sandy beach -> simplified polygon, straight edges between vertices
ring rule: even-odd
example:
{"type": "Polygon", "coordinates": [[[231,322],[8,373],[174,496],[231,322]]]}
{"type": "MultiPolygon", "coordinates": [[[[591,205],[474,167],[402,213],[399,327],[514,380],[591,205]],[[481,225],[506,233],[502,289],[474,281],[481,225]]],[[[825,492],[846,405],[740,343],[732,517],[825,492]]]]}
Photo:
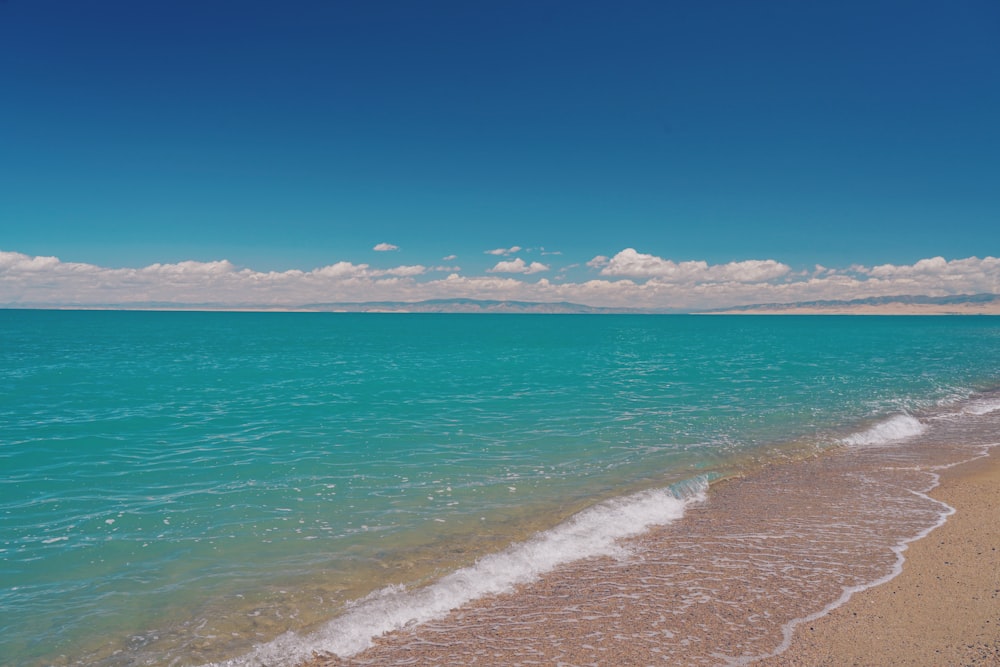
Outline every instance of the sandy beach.
{"type": "Polygon", "coordinates": [[[717,311],[709,314],[744,315],[873,315],[877,316],[900,315],[954,316],[971,315],[982,315],[989,316],[1000,315],[1000,299],[981,303],[975,302],[946,304],[896,303],[874,304],[845,304],[814,306],[799,304],[791,304],[775,306],[758,306],[729,310],[717,311]]]}
{"type": "MultiPolygon", "coordinates": [[[[866,573],[817,562],[820,542],[832,539],[822,521],[812,522],[857,476],[858,462],[846,457],[821,457],[802,463],[769,467],[751,478],[728,482],[713,490],[712,502],[691,511],[683,522],[654,531],[637,542],[642,549],[625,562],[601,559],[574,564],[516,591],[453,611],[449,618],[378,638],[374,647],[348,659],[318,658],[309,667],[340,665],[439,664],[705,665],[750,664],[772,667],[919,665],[1000,665],[1000,521],[1000,460],[994,455],[946,469],[925,503],[941,501],[956,509],[944,524],[908,546],[901,574],[881,585],[860,591],[826,616],[797,625],[789,648],[775,656],[786,621],[817,612],[799,595],[783,599],[783,590],[809,580],[816,590],[812,600],[835,600],[840,586],[857,586],[891,572],[895,558],[882,545],[869,549],[856,543],[844,551],[848,560],[872,565],[866,573]],[[809,477],[835,480],[826,490],[798,483],[809,477]],[[784,502],[774,505],[772,490],[779,484],[784,490],[784,502]],[[776,602],[783,606],[783,616],[770,613],[776,602]],[[802,508],[788,515],[784,507],[802,508]],[[708,541],[710,535],[728,536],[708,541]]],[[[888,506],[871,509],[869,517],[894,510],[888,506]]],[[[864,492],[860,486],[847,489],[852,497],[864,492]]],[[[870,497],[858,506],[880,504],[870,497]]],[[[858,526],[869,520],[858,514],[858,526]]]]}
{"type": "Polygon", "coordinates": [[[844,605],[821,618],[798,627],[790,648],[784,654],[754,663],[763,667],[877,666],[943,666],[1000,665],[1000,467],[1000,460],[995,449],[992,455],[945,471],[940,486],[930,494],[957,509],[947,522],[925,538],[909,545],[902,573],[885,584],[857,593],[844,605]]]}

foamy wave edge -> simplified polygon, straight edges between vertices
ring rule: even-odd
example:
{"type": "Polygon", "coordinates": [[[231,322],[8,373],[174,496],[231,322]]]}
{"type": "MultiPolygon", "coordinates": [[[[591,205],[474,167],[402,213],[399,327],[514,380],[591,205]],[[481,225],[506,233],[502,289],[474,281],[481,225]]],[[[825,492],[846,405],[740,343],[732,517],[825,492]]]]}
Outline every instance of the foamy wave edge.
{"type": "Polygon", "coordinates": [[[925,432],[928,427],[910,414],[898,414],[875,424],[867,429],[846,437],[840,441],[845,444],[855,446],[873,446],[890,443],[919,435],[925,432]]]}
{"type": "Polygon", "coordinates": [[[1000,399],[993,398],[989,399],[980,399],[972,402],[964,408],[964,412],[974,415],[979,416],[987,415],[1000,410],[1000,399]]]}
{"type": "Polygon", "coordinates": [[[344,657],[353,655],[371,646],[374,638],[395,630],[443,617],[453,609],[485,596],[509,591],[516,585],[531,582],[563,563],[595,556],[625,556],[618,540],[641,534],[652,526],[668,524],[682,517],[688,504],[704,501],[708,486],[708,478],[700,477],[672,487],[648,490],[600,503],[577,514],[555,527],[497,553],[483,557],[474,564],[451,573],[429,586],[412,591],[400,586],[387,587],[351,604],[345,613],[326,623],[321,629],[304,636],[288,632],[240,657],[203,666],[208,667],[282,667],[296,665],[312,657],[314,653],[329,653],[344,657]]]}
{"type": "MultiPolygon", "coordinates": [[[[879,586],[892,580],[902,573],[905,560],[904,552],[908,549],[910,544],[923,539],[946,522],[948,518],[956,512],[955,508],[922,492],[913,491],[914,494],[938,505],[941,509],[937,520],[929,526],[889,548],[895,554],[896,559],[889,573],[870,582],[844,587],[840,596],[817,612],[792,620],[782,627],[783,639],[780,645],[772,652],[753,656],[742,656],[726,663],[731,667],[744,667],[762,659],[778,656],[788,650],[791,646],[796,628],[801,625],[820,619],[848,602],[855,594],[879,586]]],[[[928,491],[939,486],[940,478],[939,473],[933,473],[933,484],[928,491]]],[[[957,465],[968,462],[969,458],[951,465],[957,465]]]]}

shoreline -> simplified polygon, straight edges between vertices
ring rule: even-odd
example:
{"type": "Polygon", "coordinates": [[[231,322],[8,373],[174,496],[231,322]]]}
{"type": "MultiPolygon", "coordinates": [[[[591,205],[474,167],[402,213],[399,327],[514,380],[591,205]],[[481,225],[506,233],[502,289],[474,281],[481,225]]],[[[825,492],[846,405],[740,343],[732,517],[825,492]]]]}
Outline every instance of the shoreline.
{"type": "Polygon", "coordinates": [[[815,305],[796,303],[743,306],[704,310],[694,309],[658,309],[625,308],[542,302],[501,302],[477,301],[450,304],[415,302],[298,305],[236,304],[231,305],[178,303],[160,304],[141,303],[133,304],[0,304],[0,310],[66,312],[125,312],[246,313],[410,314],[602,315],[658,316],[779,315],[940,316],[1000,316],[1000,296],[994,294],[994,300],[985,302],[930,303],[891,302],[887,303],[844,303],[815,305]]]}
{"type": "Polygon", "coordinates": [[[997,519],[1000,508],[1000,458],[994,449],[988,455],[942,471],[940,484],[928,494],[956,509],[943,524],[907,547],[901,573],[883,584],[855,593],[849,600],[820,618],[796,626],[789,648],[780,654],[750,664],[762,667],[829,667],[851,665],[874,667],[941,665],[1000,665],[1000,523],[997,519]]]}
{"type": "MultiPolygon", "coordinates": [[[[326,655],[305,663],[309,666],[456,663],[489,657],[491,665],[519,664],[525,658],[567,660],[573,664],[720,664],[789,667],[1000,664],[1000,569],[995,561],[1000,544],[1000,528],[994,518],[1000,502],[1000,459],[990,453],[944,469],[927,460],[910,474],[911,454],[904,447],[892,468],[909,478],[907,484],[924,503],[924,522],[940,512],[947,519],[917,536],[901,525],[882,547],[866,550],[856,543],[834,558],[856,565],[828,571],[822,554],[841,551],[824,527],[824,511],[842,490],[864,495],[863,486],[851,486],[860,465],[867,470],[873,450],[813,458],[808,461],[767,467],[748,478],[726,480],[716,487],[711,502],[694,506],[682,521],[653,531],[627,547],[634,556],[621,562],[587,560],[571,564],[526,587],[452,611],[450,618],[376,638],[372,648],[347,659],[326,655]],[[819,618],[807,598],[836,600],[838,586],[859,590],[819,618]],[[778,603],[784,586],[802,584],[802,574],[816,584],[815,593],[778,603]],[[810,474],[836,480],[820,489],[807,486],[810,474]],[[721,560],[711,564],[714,554],[695,545],[714,540],[721,560]],[[784,488],[782,508],[771,504],[771,489],[784,488]],[[784,651],[780,634],[789,622],[795,627],[784,651]],[[777,602],[784,610],[783,621],[767,612],[777,602]],[[819,539],[828,545],[817,551],[808,545],[819,539]],[[897,539],[903,551],[887,549],[897,539]],[[800,572],[784,579],[787,569],[800,572]],[[730,577],[747,566],[746,574],[730,577]]],[[[907,493],[895,497],[869,496],[861,501],[860,526],[876,515],[899,511],[907,493]]]]}

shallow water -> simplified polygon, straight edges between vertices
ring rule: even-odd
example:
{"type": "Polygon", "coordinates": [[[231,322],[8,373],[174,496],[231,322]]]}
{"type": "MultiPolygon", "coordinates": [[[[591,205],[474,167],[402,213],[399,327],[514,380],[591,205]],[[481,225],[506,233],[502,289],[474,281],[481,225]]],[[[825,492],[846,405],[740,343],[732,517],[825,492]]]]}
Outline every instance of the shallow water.
{"type": "MultiPolygon", "coordinates": [[[[425,585],[517,542],[545,535],[586,507],[655,488],[676,498],[682,511],[702,481],[849,442],[867,447],[917,434],[939,410],[971,410],[962,417],[990,419],[988,389],[1000,384],[1000,322],[995,318],[805,318],[609,316],[490,316],[0,311],[0,654],[8,664],[187,664],[236,657],[290,629],[304,636],[387,584],[425,585]]],[[[594,540],[562,542],[552,563],[571,559],[594,540]]],[[[671,522],[669,511],[649,523],[671,522]]],[[[537,569],[537,553],[522,569],[537,569]]]]}
{"type": "MultiPolygon", "coordinates": [[[[618,543],[621,550],[612,557],[591,558],[564,564],[532,583],[497,596],[490,596],[421,625],[404,628],[375,641],[375,647],[356,654],[338,650],[337,639],[344,630],[335,623],[294,644],[328,649],[347,656],[336,665],[471,664],[610,664],[745,665],[785,649],[795,627],[846,601],[851,594],[887,580],[899,573],[908,543],[925,536],[949,517],[953,509],[929,496],[943,468],[982,456],[1000,442],[1000,396],[993,396],[991,413],[960,408],[923,415],[921,433],[875,442],[870,437],[889,421],[863,433],[866,445],[852,444],[807,460],[766,466],[713,487],[706,496],[688,507],[683,518],[618,543]]],[[[261,664],[282,664],[262,655],[261,664]]]]}

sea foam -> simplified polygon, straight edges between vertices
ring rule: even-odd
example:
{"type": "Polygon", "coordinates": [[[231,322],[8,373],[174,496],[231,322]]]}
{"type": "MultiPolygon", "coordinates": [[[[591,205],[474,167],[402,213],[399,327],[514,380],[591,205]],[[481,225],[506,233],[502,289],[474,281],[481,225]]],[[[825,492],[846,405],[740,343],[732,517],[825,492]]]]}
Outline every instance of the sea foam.
{"type": "Polygon", "coordinates": [[[908,414],[899,414],[877,423],[867,429],[841,439],[843,443],[855,446],[871,446],[885,444],[922,434],[927,430],[927,426],[914,417],[908,414]]]}
{"type": "Polygon", "coordinates": [[[991,399],[983,399],[972,402],[964,408],[964,412],[978,416],[989,414],[993,412],[1000,411],[1000,399],[993,398],[991,399]]]}
{"type": "Polygon", "coordinates": [[[310,657],[316,652],[350,656],[370,647],[373,639],[388,632],[443,617],[451,610],[484,596],[504,593],[519,584],[531,582],[561,564],[580,559],[601,556],[625,557],[626,553],[617,540],[641,534],[651,526],[666,524],[681,518],[690,503],[704,500],[708,480],[698,478],[678,492],[677,487],[649,490],[603,502],[579,513],[555,527],[495,554],[485,556],[472,565],[455,571],[427,587],[411,590],[397,586],[383,588],[350,605],[347,611],[310,635],[303,636],[288,632],[241,657],[213,664],[218,667],[280,666],[296,664],[310,657]]]}

